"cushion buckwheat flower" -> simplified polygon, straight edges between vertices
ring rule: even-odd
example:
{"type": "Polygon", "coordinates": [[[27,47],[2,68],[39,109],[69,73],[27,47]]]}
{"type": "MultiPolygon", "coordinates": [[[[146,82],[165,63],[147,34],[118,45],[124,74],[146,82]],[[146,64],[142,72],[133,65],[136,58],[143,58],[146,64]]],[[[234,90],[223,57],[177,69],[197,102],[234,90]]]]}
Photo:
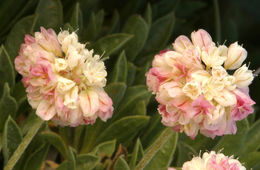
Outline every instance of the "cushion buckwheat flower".
{"type": "Polygon", "coordinates": [[[173,44],[174,51],[172,50],[164,51],[154,57],[152,64],[152,68],[145,74],[147,78],[146,82],[149,90],[153,91],[159,104],[158,110],[162,117],[162,123],[167,126],[173,127],[173,129],[185,133],[192,138],[196,136],[198,132],[212,138],[226,134],[232,134],[236,133],[236,121],[241,120],[253,112],[252,106],[256,103],[249,97],[248,92],[245,91],[251,83],[254,77],[252,71],[245,65],[241,66],[246,57],[247,53],[244,48],[235,43],[227,47],[223,45],[216,46],[209,34],[204,30],[201,29],[191,34],[191,42],[188,37],[182,35],[177,38],[173,44]],[[226,70],[233,70],[236,69],[232,75],[226,70]]]}
{"type": "Polygon", "coordinates": [[[112,101],[103,88],[106,84],[106,78],[107,74],[104,63],[101,59],[99,55],[94,55],[92,50],[86,49],[84,44],[79,43],[77,35],[74,32],[70,34],[68,31],[61,31],[58,35],[51,29],[46,30],[41,26],[41,32],[36,32],[34,36],[26,35],[24,44],[22,44],[19,53],[15,60],[15,69],[23,76],[22,81],[25,87],[30,105],[36,110],[36,114],[44,120],[52,120],[61,125],[76,126],[82,124],[93,124],[98,117],[104,121],[105,121],[111,117],[113,113],[112,101]]]}
{"type": "Polygon", "coordinates": [[[221,153],[216,153],[215,151],[211,151],[210,153],[206,152],[201,156],[203,157],[195,157],[191,160],[184,163],[181,169],[184,170],[246,170],[246,169],[238,160],[233,158],[232,156],[230,157],[228,157],[221,153]]]}

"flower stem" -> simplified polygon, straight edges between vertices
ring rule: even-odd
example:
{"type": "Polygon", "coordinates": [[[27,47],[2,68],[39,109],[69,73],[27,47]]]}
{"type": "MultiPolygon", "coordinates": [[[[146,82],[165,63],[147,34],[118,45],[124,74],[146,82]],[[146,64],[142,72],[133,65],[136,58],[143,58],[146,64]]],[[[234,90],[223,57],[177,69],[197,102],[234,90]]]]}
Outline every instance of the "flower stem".
{"type": "Polygon", "coordinates": [[[40,128],[44,121],[39,118],[38,118],[31,127],[27,134],[26,135],[23,140],[17,148],[9,160],[4,168],[4,170],[12,170],[19,159],[22,155],[29,144],[40,128]]]}
{"type": "Polygon", "coordinates": [[[216,41],[219,43],[221,43],[221,24],[219,11],[219,7],[218,0],[213,0],[214,6],[215,22],[215,29],[216,33],[215,31],[216,37],[216,41]]]}
{"type": "Polygon", "coordinates": [[[170,128],[166,128],[156,140],[148,149],[146,153],[135,168],[135,170],[143,170],[145,166],[149,163],[154,156],[159,150],[168,139],[169,137],[173,135],[174,132],[173,132],[172,128],[168,127],[170,128]]]}

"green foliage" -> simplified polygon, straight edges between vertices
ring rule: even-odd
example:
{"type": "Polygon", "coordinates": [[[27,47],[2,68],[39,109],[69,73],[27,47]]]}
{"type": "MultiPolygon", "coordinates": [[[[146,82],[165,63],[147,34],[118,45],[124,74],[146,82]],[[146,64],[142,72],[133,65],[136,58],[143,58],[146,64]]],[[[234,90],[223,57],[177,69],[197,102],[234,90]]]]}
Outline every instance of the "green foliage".
{"type": "MultiPolygon", "coordinates": [[[[77,170],[88,169],[99,170],[144,169],[150,170],[165,169],[169,166],[180,167],[185,162],[205,151],[215,150],[220,151],[229,156],[233,155],[243,162],[247,169],[260,169],[260,124],[258,111],[251,116],[237,123],[238,127],[237,134],[224,136],[211,139],[199,134],[193,141],[184,134],[179,134],[162,125],[161,118],[156,109],[157,105],[153,95],[147,89],[145,82],[145,75],[151,66],[154,55],[161,50],[167,50],[175,38],[181,34],[188,35],[193,31],[199,28],[207,29],[214,37],[230,42],[238,41],[246,47],[251,62],[250,69],[258,69],[260,58],[259,44],[259,28],[260,24],[258,8],[260,4],[257,0],[246,4],[243,0],[219,2],[221,25],[216,26],[213,14],[214,5],[211,1],[193,0],[182,1],[178,0],[145,1],[135,0],[130,1],[124,0],[77,0],[32,0],[24,1],[2,0],[0,7],[0,135],[0,149],[3,153],[0,157],[0,168],[5,170],[14,169],[38,169],[49,166],[47,160],[51,161],[58,170],[77,170]],[[27,102],[26,92],[21,81],[21,76],[14,71],[14,58],[19,55],[20,46],[24,41],[25,34],[32,35],[42,27],[54,29],[57,33],[61,29],[68,29],[77,33],[80,41],[86,44],[87,49],[94,49],[94,53],[100,54],[105,62],[108,74],[105,90],[113,101],[114,112],[113,117],[106,122],[97,119],[95,124],[76,127],[58,127],[51,122],[44,123],[34,112],[27,102]]],[[[256,78],[251,88],[252,98],[259,102],[259,78],[256,78]]]]}

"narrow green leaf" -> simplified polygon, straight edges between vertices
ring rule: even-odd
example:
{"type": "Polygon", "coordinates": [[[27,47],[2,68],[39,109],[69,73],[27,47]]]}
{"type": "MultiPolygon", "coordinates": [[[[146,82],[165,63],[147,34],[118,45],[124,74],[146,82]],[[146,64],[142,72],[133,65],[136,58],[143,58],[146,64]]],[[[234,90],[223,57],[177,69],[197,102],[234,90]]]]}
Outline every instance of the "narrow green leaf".
{"type": "Polygon", "coordinates": [[[112,83],[108,85],[105,88],[105,90],[112,99],[113,103],[113,107],[116,109],[124,96],[126,90],[126,86],[125,83],[112,83]]]}
{"type": "Polygon", "coordinates": [[[242,147],[241,146],[241,150],[240,154],[243,155],[247,153],[253,152],[258,150],[260,147],[260,120],[257,121],[251,126],[246,135],[245,140],[242,147]]]}
{"type": "Polygon", "coordinates": [[[97,11],[99,12],[95,14],[94,12],[91,13],[88,24],[85,31],[84,32],[84,36],[86,40],[90,41],[94,41],[98,36],[101,30],[104,18],[104,12],[103,10],[99,10],[101,11],[97,11]]]}
{"type": "Polygon", "coordinates": [[[68,154],[69,152],[68,156],[67,165],[67,170],[76,170],[76,160],[75,155],[72,148],[70,147],[69,146],[69,150],[68,154]]]}
{"type": "Polygon", "coordinates": [[[18,56],[18,53],[21,45],[24,41],[24,38],[25,34],[32,34],[34,29],[35,24],[37,20],[37,16],[36,15],[32,15],[23,18],[16,23],[12,29],[7,37],[5,44],[6,49],[10,56],[11,62],[13,63],[16,56],[18,56]]]}
{"type": "MultiPolygon", "coordinates": [[[[138,160],[138,155],[139,157],[138,153],[140,153],[140,147],[142,147],[141,144],[140,139],[138,138],[135,145],[131,158],[129,165],[130,169],[134,169],[135,166],[138,160]]],[[[142,154],[141,156],[143,156],[142,154]]]]}
{"type": "Polygon", "coordinates": [[[149,163],[145,166],[144,170],[151,170],[166,169],[168,168],[171,160],[176,148],[178,139],[178,133],[174,133],[173,135],[168,138],[168,139],[161,148],[153,157],[149,163]]]}
{"type": "Polygon", "coordinates": [[[0,102],[0,116],[1,114],[0,123],[0,132],[2,132],[4,127],[5,122],[9,115],[13,117],[15,117],[16,112],[18,108],[18,106],[16,100],[11,96],[10,95],[10,89],[7,83],[5,83],[2,96],[0,102]]]}
{"type": "Polygon", "coordinates": [[[41,136],[57,149],[62,155],[64,159],[65,158],[66,159],[68,155],[68,149],[62,138],[57,134],[53,132],[49,131],[45,131],[41,133],[41,136]]]}
{"type": "Polygon", "coordinates": [[[9,116],[6,122],[5,121],[5,126],[3,134],[3,152],[5,165],[7,163],[10,158],[21,142],[22,140],[22,136],[20,128],[18,126],[14,120],[9,116]]]}
{"type": "Polygon", "coordinates": [[[75,30],[79,29],[80,31],[83,25],[83,22],[82,13],[80,9],[79,3],[77,2],[74,8],[72,15],[70,19],[70,24],[74,29],[75,30]]]}
{"type": "Polygon", "coordinates": [[[27,160],[24,167],[24,170],[40,170],[43,162],[44,162],[45,159],[49,149],[49,145],[47,144],[42,145],[38,150],[37,150],[32,154],[30,156],[27,160]]]}
{"type": "Polygon", "coordinates": [[[112,140],[110,141],[104,142],[95,147],[91,153],[95,154],[96,155],[101,157],[108,156],[106,157],[111,157],[115,150],[116,144],[116,140],[112,140]]]}
{"type": "Polygon", "coordinates": [[[130,170],[130,169],[127,163],[124,159],[123,156],[120,156],[115,163],[114,170],[130,170]]]}
{"type": "Polygon", "coordinates": [[[135,168],[135,170],[142,170],[149,164],[156,154],[168,140],[173,134],[174,133],[172,129],[173,128],[166,128],[157,139],[147,150],[144,156],[140,161],[135,168]]]}
{"type": "Polygon", "coordinates": [[[147,24],[149,29],[150,29],[152,22],[152,12],[150,3],[149,2],[145,11],[144,18],[147,24]]]}
{"type": "Polygon", "coordinates": [[[83,125],[79,125],[81,126],[78,126],[74,128],[73,129],[73,136],[74,134],[73,139],[73,147],[77,150],[79,150],[82,144],[82,140],[84,136],[85,128],[85,126],[83,125]]]}
{"type": "Polygon", "coordinates": [[[17,83],[16,83],[14,88],[13,95],[17,102],[19,106],[24,102],[28,99],[27,98],[25,88],[23,85],[24,84],[20,81],[17,83]]]}
{"type": "Polygon", "coordinates": [[[135,79],[136,73],[136,67],[133,63],[129,62],[128,63],[128,67],[127,65],[128,70],[127,77],[127,86],[131,86],[133,83],[135,79]]]}
{"type": "Polygon", "coordinates": [[[245,142],[246,134],[249,128],[249,125],[247,119],[243,119],[242,121],[238,122],[237,123],[238,130],[236,134],[234,135],[227,135],[223,136],[217,144],[213,149],[213,150],[218,151],[222,149],[223,149],[223,154],[230,155],[239,155],[240,151],[244,148],[245,142]]]}
{"type": "Polygon", "coordinates": [[[151,92],[148,91],[146,86],[134,86],[127,88],[125,95],[125,96],[122,101],[117,115],[115,115],[115,118],[122,117],[124,114],[124,116],[127,114],[135,114],[133,113],[133,109],[136,105],[136,103],[143,100],[146,104],[148,103],[151,96],[151,92]]]}
{"type": "MultiPolygon", "coordinates": [[[[78,155],[76,159],[76,166],[77,164],[76,170],[78,170],[93,169],[97,166],[99,159],[98,157],[90,154],[80,154],[82,155],[78,155]]],[[[68,169],[68,162],[67,160],[63,162],[56,170],[64,170],[68,169]]]]}
{"type": "Polygon", "coordinates": [[[254,168],[252,169],[254,169],[255,166],[260,165],[260,161],[259,163],[260,157],[260,153],[259,151],[257,152],[250,152],[246,154],[241,156],[239,159],[240,162],[243,163],[244,163],[244,166],[248,169],[254,168]]]}
{"type": "Polygon", "coordinates": [[[109,140],[116,139],[119,143],[126,142],[136,135],[136,133],[147,124],[149,120],[149,116],[128,116],[114,122],[99,135],[96,141],[96,143],[98,143],[109,140]]]}
{"type": "Polygon", "coordinates": [[[151,62],[147,62],[145,65],[140,68],[139,67],[139,71],[137,73],[134,84],[137,85],[146,85],[146,76],[145,76],[151,66],[151,62]]]}
{"type": "Polygon", "coordinates": [[[4,46],[2,45],[0,48],[0,66],[1,64],[0,71],[0,77],[1,75],[0,84],[0,95],[4,94],[3,93],[4,85],[6,81],[8,83],[11,90],[14,88],[15,82],[15,74],[14,67],[12,63],[11,59],[6,50],[4,46]]]}
{"type": "Polygon", "coordinates": [[[110,26],[107,32],[107,34],[109,34],[113,33],[117,31],[118,28],[119,30],[119,15],[117,10],[114,10],[113,16],[111,22],[110,26]]]}
{"type": "Polygon", "coordinates": [[[133,36],[129,34],[121,33],[116,33],[118,34],[113,34],[105,36],[100,39],[94,44],[93,43],[93,48],[95,51],[97,53],[101,55],[104,54],[103,57],[104,57],[115,54],[116,52],[120,50],[123,45],[130,40],[133,36]]]}
{"type": "Polygon", "coordinates": [[[9,170],[13,169],[13,168],[22,155],[25,150],[30,143],[33,138],[36,134],[43,123],[43,120],[39,119],[41,118],[38,118],[31,127],[31,128],[23,139],[22,141],[11,157],[7,163],[7,164],[4,168],[4,170],[9,170]]]}
{"type": "Polygon", "coordinates": [[[161,18],[160,18],[153,23],[150,30],[146,45],[144,47],[141,53],[137,59],[139,60],[138,63],[139,64],[141,65],[142,64],[146,61],[146,58],[142,58],[140,57],[146,56],[152,53],[152,54],[156,53],[164,48],[168,42],[171,36],[173,30],[175,19],[175,17],[173,13],[171,13],[167,15],[161,18]]]}
{"type": "Polygon", "coordinates": [[[127,79],[127,61],[126,56],[124,51],[122,51],[118,58],[111,74],[111,77],[109,82],[122,82],[126,83],[127,79]]]}
{"type": "Polygon", "coordinates": [[[141,16],[137,15],[132,15],[127,21],[124,26],[122,30],[124,33],[128,33],[134,35],[134,36],[125,46],[125,50],[129,61],[134,61],[135,58],[139,52],[140,52],[144,45],[146,41],[148,34],[149,31],[148,26],[145,21],[141,16]]]}
{"type": "Polygon", "coordinates": [[[38,16],[36,27],[37,31],[41,25],[42,26],[46,28],[54,28],[57,32],[62,25],[63,21],[63,16],[62,5],[60,1],[61,0],[40,0],[40,2],[39,2],[35,12],[38,16]]]}
{"type": "Polygon", "coordinates": [[[195,149],[193,147],[182,141],[179,141],[178,143],[177,162],[177,166],[181,167],[184,163],[184,162],[189,161],[194,157],[194,155],[196,156],[200,153],[197,153],[195,149]]]}

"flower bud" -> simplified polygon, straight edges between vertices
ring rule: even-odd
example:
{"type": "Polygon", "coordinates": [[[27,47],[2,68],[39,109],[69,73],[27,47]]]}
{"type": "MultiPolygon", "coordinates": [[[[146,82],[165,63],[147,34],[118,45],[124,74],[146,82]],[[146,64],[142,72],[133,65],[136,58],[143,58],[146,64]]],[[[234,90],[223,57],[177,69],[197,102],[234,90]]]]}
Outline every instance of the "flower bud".
{"type": "Polygon", "coordinates": [[[210,37],[209,33],[202,29],[197,30],[199,31],[193,32],[191,34],[191,38],[194,45],[199,47],[204,50],[205,50],[211,46],[215,44],[214,43],[212,40],[211,35],[210,37]]]}
{"type": "Polygon", "coordinates": [[[189,39],[188,37],[182,35],[178,37],[173,44],[172,43],[174,49],[178,52],[182,52],[186,50],[187,49],[188,49],[193,46],[193,45],[189,39]]]}
{"type": "Polygon", "coordinates": [[[238,43],[236,42],[232,44],[231,44],[228,49],[228,53],[227,58],[224,64],[224,66],[226,69],[233,70],[239,68],[242,64],[244,60],[245,60],[247,56],[247,52],[242,46],[238,45],[238,43]]]}
{"type": "Polygon", "coordinates": [[[240,88],[246,87],[250,85],[254,78],[252,71],[253,70],[248,70],[248,67],[244,64],[243,66],[236,70],[233,76],[235,77],[235,84],[240,88]]]}

